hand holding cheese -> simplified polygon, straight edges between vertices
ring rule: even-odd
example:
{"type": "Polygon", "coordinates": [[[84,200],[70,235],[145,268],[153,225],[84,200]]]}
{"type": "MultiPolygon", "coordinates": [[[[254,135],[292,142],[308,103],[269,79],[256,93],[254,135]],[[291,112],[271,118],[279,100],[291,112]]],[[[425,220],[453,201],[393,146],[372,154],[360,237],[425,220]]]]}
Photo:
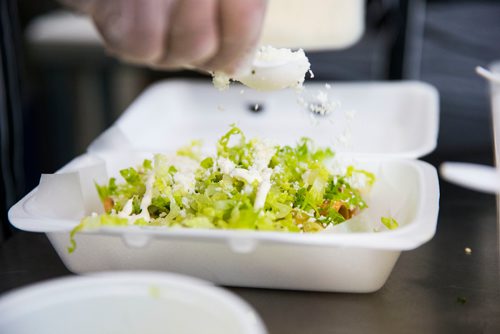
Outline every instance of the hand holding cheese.
{"type": "Polygon", "coordinates": [[[142,64],[161,69],[189,68],[215,73],[214,82],[218,88],[226,87],[231,79],[240,82],[253,89],[267,91],[300,86],[310,66],[309,61],[301,49],[294,52],[289,49],[278,49],[268,46],[264,46],[255,51],[259,40],[267,1],[263,0],[125,0],[110,0],[106,1],[88,0],[60,0],[90,15],[102,36],[107,49],[121,59],[134,63],[142,64]]]}
{"type": "Polygon", "coordinates": [[[195,68],[207,71],[223,71],[227,73],[234,73],[257,46],[265,13],[267,1],[262,0],[107,0],[59,0],[91,16],[108,50],[118,57],[126,61],[161,69],[195,68]]]}

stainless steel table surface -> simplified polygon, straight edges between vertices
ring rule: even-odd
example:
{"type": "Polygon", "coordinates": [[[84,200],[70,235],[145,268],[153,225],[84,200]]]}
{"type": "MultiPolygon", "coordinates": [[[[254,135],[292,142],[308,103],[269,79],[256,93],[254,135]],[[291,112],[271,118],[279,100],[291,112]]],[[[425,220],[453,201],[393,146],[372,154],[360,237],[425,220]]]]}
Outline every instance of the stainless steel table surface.
{"type": "MultiPolygon", "coordinates": [[[[398,261],[389,279],[383,288],[375,293],[365,294],[326,293],[239,288],[228,288],[250,303],[260,314],[270,333],[428,333],[500,333],[500,296],[498,232],[497,228],[495,198],[491,196],[472,193],[446,184],[442,190],[441,205],[437,234],[431,241],[415,250],[404,252],[398,261]],[[471,254],[466,254],[465,247],[472,249],[471,254]]],[[[43,234],[21,232],[16,234],[0,247],[0,293],[47,279],[71,274],[64,266],[43,234]]]]}

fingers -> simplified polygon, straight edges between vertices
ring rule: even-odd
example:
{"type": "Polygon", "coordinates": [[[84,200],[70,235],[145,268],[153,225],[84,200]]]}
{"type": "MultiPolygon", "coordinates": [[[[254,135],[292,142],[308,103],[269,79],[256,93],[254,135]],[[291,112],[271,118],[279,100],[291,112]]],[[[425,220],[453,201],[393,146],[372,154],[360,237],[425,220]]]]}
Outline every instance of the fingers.
{"type": "Polygon", "coordinates": [[[228,73],[233,73],[246,61],[251,57],[259,39],[261,29],[265,14],[267,0],[219,0],[219,30],[220,46],[217,52],[212,59],[202,66],[210,70],[221,70],[228,73]]]}
{"type": "Polygon", "coordinates": [[[173,0],[107,0],[100,2],[98,6],[94,6],[93,16],[94,21],[104,40],[107,48],[110,52],[127,61],[136,63],[151,64],[155,64],[163,55],[165,51],[165,36],[168,30],[168,26],[170,18],[168,14],[173,4],[173,0]]]}
{"type": "Polygon", "coordinates": [[[218,0],[180,0],[176,4],[172,11],[166,51],[164,56],[158,65],[162,67],[172,68],[190,66],[196,66],[206,62],[215,55],[219,46],[217,18],[218,0]]]}
{"type": "Polygon", "coordinates": [[[105,1],[94,1],[90,11],[109,51],[128,61],[166,69],[187,67],[232,73],[251,55],[259,39],[260,32],[265,13],[266,0],[107,0],[105,1]]]}

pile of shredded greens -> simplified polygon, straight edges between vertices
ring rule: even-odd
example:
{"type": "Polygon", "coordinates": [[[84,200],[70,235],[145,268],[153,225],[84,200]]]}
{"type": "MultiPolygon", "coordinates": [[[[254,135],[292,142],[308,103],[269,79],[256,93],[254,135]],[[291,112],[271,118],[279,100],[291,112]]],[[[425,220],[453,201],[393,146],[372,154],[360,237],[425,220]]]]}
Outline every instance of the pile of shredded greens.
{"type": "Polygon", "coordinates": [[[95,185],[106,213],[87,216],[72,232],[72,246],[68,249],[73,252],[75,244],[73,238],[75,233],[82,230],[104,226],[126,226],[130,225],[196,228],[245,229],[266,231],[311,232],[321,231],[330,224],[339,224],[349,219],[367,206],[360,193],[372,186],[375,179],[373,174],[350,166],[342,169],[342,173],[333,173],[334,153],[328,148],[315,148],[311,140],[303,138],[294,146],[277,146],[258,139],[247,139],[239,128],[233,125],[217,142],[217,154],[210,156],[202,156],[200,142],[193,142],[190,146],[182,148],[174,155],[156,154],[153,160],[144,160],[141,166],[120,170],[123,183],[112,177],[106,185],[95,185]]]}

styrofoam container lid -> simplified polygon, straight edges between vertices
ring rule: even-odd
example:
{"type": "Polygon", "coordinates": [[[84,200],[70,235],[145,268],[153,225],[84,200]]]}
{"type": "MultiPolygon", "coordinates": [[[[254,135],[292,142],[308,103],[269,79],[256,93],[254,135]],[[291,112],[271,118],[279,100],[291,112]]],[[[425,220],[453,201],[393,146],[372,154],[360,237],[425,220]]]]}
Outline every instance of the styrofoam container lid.
{"type": "MultiPolygon", "coordinates": [[[[500,84],[498,83],[490,82],[490,92],[492,112],[492,124],[494,135],[495,159],[496,157],[497,168],[500,168],[499,163],[500,165],[500,84]]],[[[500,75],[500,61],[496,61],[489,66],[490,70],[495,74],[500,75]]]]}
{"type": "Polygon", "coordinates": [[[124,113],[115,124],[95,140],[89,147],[89,152],[134,150],[156,152],[175,150],[195,139],[202,139],[206,147],[213,147],[218,137],[227,131],[230,124],[235,123],[250,137],[258,136],[268,138],[282,144],[293,144],[301,137],[309,137],[319,145],[332,147],[336,152],[347,152],[384,157],[396,157],[417,158],[431,152],[436,147],[439,115],[439,100],[437,91],[433,86],[420,82],[381,82],[332,84],[330,89],[325,88],[325,83],[306,83],[306,91],[301,93],[291,90],[285,90],[269,93],[254,91],[235,84],[226,91],[218,91],[207,81],[173,80],[157,83],[145,91],[124,113]],[[316,95],[326,93],[330,101],[339,104],[329,118],[313,117],[297,99],[303,99],[308,103],[317,103],[316,95]],[[342,145],[340,139],[347,136],[348,145],[342,145]],[[253,112],[257,103],[261,112],[253,112]]]}
{"type": "Polygon", "coordinates": [[[188,334],[194,333],[217,334],[232,333],[253,334],[265,334],[266,330],[254,310],[240,298],[229,292],[204,281],[175,274],[150,272],[122,272],[118,273],[104,273],[78,277],[74,276],[40,283],[13,291],[0,298],[0,333],[19,334],[45,333],[58,334],[85,334],[89,333],[100,334],[165,333],[188,334]]]}

